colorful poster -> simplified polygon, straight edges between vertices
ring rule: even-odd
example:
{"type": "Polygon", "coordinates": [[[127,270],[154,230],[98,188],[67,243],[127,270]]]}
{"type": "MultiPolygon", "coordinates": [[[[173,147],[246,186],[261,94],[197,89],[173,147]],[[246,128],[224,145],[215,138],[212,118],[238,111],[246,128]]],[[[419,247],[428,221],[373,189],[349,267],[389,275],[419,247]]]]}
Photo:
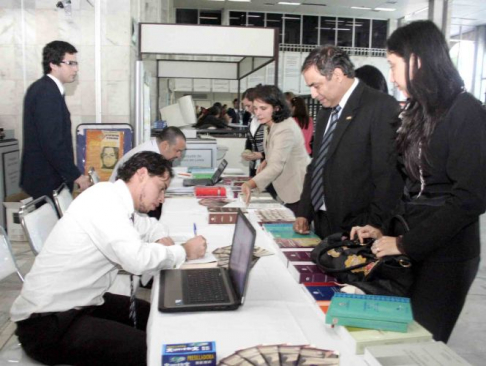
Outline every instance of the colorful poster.
{"type": "Polygon", "coordinates": [[[124,136],[124,132],[120,131],[92,130],[87,130],[87,137],[86,159],[85,170],[85,175],[92,166],[98,174],[101,181],[106,181],[110,179],[111,174],[119,159],[123,156],[124,136]]]}

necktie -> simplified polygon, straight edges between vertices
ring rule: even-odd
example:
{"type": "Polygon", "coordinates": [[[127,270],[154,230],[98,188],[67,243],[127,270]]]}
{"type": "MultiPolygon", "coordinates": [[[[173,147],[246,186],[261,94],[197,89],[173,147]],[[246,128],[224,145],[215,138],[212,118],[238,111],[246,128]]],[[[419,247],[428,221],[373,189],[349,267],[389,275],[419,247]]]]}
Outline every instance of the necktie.
{"type": "MultiPolygon", "coordinates": [[[[129,313],[129,317],[133,322],[134,327],[136,328],[137,326],[136,302],[136,293],[134,283],[134,276],[130,274],[130,302],[129,313]]],[[[134,218],[133,213],[130,218],[132,222],[133,225],[134,222],[134,218]]]]}
{"type": "Polygon", "coordinates": [[[323,185],[323,171],[327,158],[327,156],[334,132],[337,124],[339,113],[342,107],[338,106],[334,107],[331,113],[330,124],[328,129],[323,137],[323,139],[319,149],[318,155],[314,157],[315,163],[311,181],[311,201],[316,212],[324,204],[323,185]]]}

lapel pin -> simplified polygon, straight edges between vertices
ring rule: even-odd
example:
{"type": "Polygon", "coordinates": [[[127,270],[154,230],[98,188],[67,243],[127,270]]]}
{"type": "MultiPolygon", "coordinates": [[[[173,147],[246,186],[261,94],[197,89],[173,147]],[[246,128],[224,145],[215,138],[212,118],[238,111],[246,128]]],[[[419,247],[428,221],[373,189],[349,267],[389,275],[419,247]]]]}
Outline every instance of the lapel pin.
{"type": "Polygon", "coordinates": [[[346,119],[347,121],[352,120],[353,117],[351,116],[347,116],[346,119]]]}

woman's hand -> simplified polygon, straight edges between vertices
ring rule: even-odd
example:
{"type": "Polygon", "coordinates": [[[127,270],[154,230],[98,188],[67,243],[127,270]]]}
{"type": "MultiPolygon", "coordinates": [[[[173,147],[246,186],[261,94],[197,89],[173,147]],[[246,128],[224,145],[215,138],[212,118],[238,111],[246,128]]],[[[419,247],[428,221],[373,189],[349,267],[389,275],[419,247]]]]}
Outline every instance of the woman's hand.
{"type": "Polygon", "coordinates": [[[365,225],[367,226],[356,226],[352,228],[350,235],[350,239],[353,240],[357,234],[360,243],[363,243],[364,239],[369,238],[377,239],[382,238],[383,234],[380,229],[378,229],[370,225],[365,225]]]}
{"type": "Polygon", "coordinates": [[[265,161],[262,162],[257,169],[256,174],[258,174],[266,167],[267,163],[266,159],[265,161]]]}
{"type": "Polygon", "coordinates": [[[247,161],[252,161],[262,159],[263,157],[262,153],[258,152],[252,152],[248,150],[245,150],[241,155],[242,158],[247,161]]]}
{"type": "Polygon", "coordinates": [[[242,184],[241,189],[242,194],[246,195],[245,196],[245,204],[248,206],[249,203],[251,198],[251,193],[252,189],[249,183],[247,182],[246,182],[242,184]]]}
{"type": "Polygon", "coordinates": [[[397,246],[397,238],[395,237],[384,236],[374,242],[371,248],[373,254],[375,254],[377,258],[381,258],[381,257],[393,255],[397,255],[401,254],[397,246]]]}

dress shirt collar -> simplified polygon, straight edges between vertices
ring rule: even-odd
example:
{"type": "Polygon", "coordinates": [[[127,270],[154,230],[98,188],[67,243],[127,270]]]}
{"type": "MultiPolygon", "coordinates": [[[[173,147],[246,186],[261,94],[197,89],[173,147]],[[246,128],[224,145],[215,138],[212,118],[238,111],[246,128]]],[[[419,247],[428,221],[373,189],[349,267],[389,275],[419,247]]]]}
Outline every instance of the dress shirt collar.
{"type": "Polygon", "coordinates": [[[115,189],[119,194],[121,198],[123,206],[125,206],[128,212],[130,217],[134,214],[135,209],[134,208],[134,204],[133,199],[131,193],[128,188],[127,184],[123,181],[123,180],[119,179],[113,184],[115,185],[115,189]]]}
{"type": "Polygon", "coordinates": [[[47,74],[47,76],[51,78],[56,84],[58,87],[61,94],[62,95],[64,96],[65,92],[65,90],[62,83],[56,77],[51,74],[47,74]]]}
{"type": "Polygon", "coordinates": [[[338,113],[339,113],[339,117],[344,109],[346,104],[354,90],[355,90],[359,83],[359,79],[358,78],[354,78],[353,84],[351,86],[343,96],[341,100],[338,105],[342,108],[341,109],[338,113]]]}

